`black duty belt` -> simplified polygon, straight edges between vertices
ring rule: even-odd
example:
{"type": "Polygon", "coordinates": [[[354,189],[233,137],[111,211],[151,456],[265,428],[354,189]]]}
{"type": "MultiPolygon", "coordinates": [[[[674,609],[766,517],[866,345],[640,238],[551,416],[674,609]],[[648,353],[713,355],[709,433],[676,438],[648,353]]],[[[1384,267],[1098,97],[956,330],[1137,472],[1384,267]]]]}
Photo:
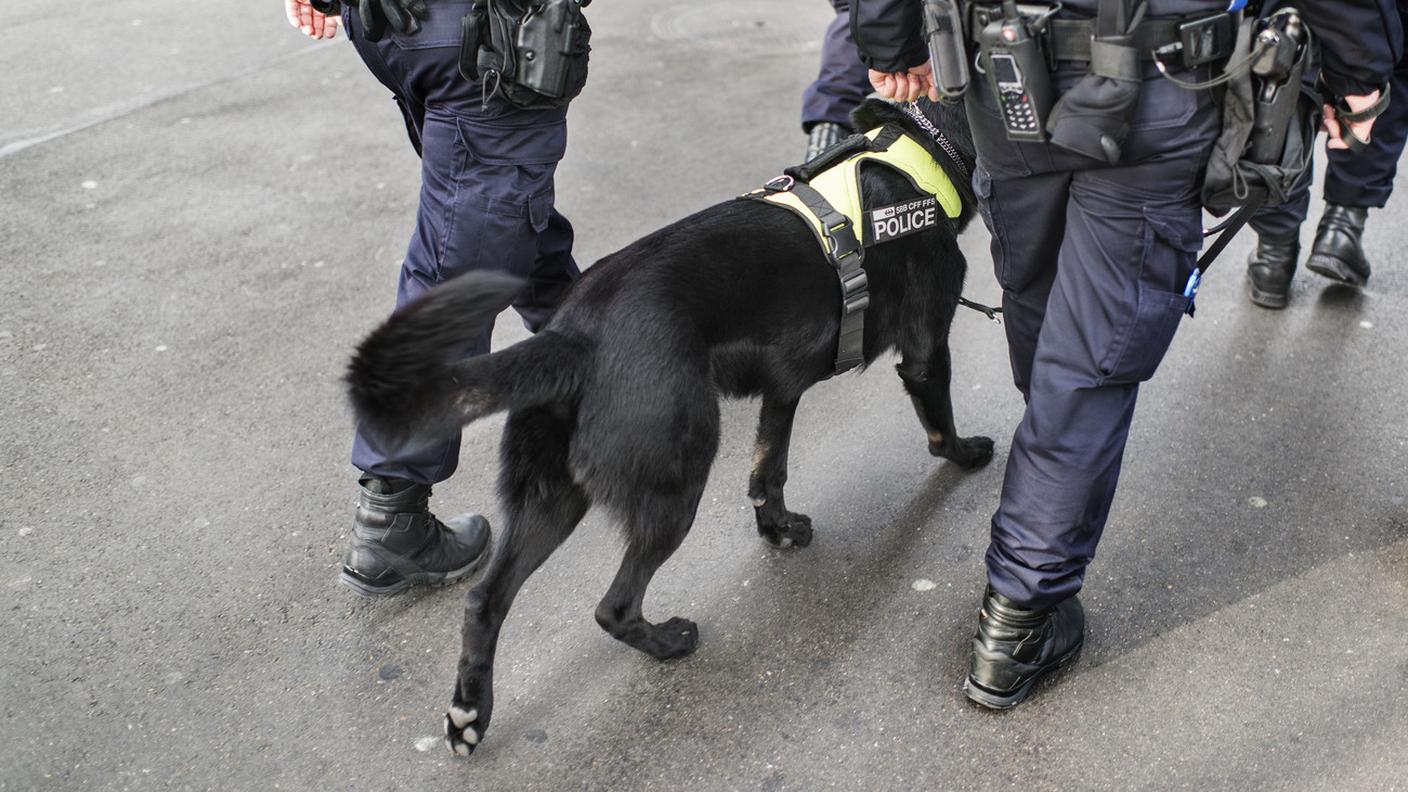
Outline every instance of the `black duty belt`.
{"type": "MultiPolygon", "coordinates": [[[[1192,68],[1231,56],[1237,23],[1230,13],[1217,13],[1204,17],[1173,19],[1146,19],[1134,31],[1135,45],[1144,61],[1155,61],[1154,51],[1181,43],[1183,67],[1192,68]]],[[[1091,61],[1091,40],[1095,33],[1095,20],[1056,17],[1046,21],[1040,37],[1049,61],[1091,61]]],[[[989,22],[1001,20],[1003,16],[1001,5],[973,5],[971,12],[969,34],[974,41],[989,22]]],[[[1050,11],[1051,6],[1018,4],[1023,15],[1037,16],[1050,11]]]]}

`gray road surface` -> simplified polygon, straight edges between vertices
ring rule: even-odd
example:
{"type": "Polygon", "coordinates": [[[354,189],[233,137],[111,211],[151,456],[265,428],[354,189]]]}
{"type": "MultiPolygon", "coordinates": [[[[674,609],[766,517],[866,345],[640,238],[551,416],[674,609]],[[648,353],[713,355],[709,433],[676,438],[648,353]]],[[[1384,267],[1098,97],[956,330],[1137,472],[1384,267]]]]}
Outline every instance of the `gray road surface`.
{"type": "MultiPolygon", "coordinates": [[[[1239,263],[1247,238],[1228,252],[1141,403],[1113,516],[1085,594],[1091,627],[1082,660],[1018,711],[998,716],[970,706],[958,691],[982,580],[981,557],[1021,399],[1010,385],[1001,331],[973,312],[957,318],[955,392],[961,429],[999,439],[995,464],[970,475],[933,460],[889,366],[818,387],[803,403],[794,442],[789,503],[815,518],[818,540],[804,552],[774,552],[755,538],[744,490],[755,404],[727,405],[723,446],[694,533],[651,588],[648,614],[696,618],[703,644],[692,659],[662,666],[606,637],[590,616],[619,558],[614,528],[595,511],[525,589],[502,636],[494,728],[472,761],[453,761],[434,740],[452,680],[462,588],[366,603],[333,583],[355,501],[340,370],[356,340],[385,315],[414,208],[418,169],[393,105],[344,42],[310,44],[285,25],[277,0],[210,3],[122,0],[76,7],[5,0],[0,46],[0,477],[7,499],[0,511],[0,790],[225,790],[1408,789],[1408,414],[1403,363],[1408,357],[1408,203],[1374,215],[1368,242],[1377,267],[1371,289],[1355,295],[1303,274],[1287,312],[1263,312],[1245,303],[1239,263]]],[[[572,143],[557,188],[585,263],[696,209],[753,187],[800,155],[796,113],[829,11],[821,0],[601,0],[591,10],[596,36],[591,85],[572,111],[572,143]]],[[[436,491],[439,509],[490,509],[498,419],[467,431],[460,474],[436,491]]],[[[973,298],[997,298],[980,227],[965,235],[973,298]]],[[[516,321],[502,321],[499,344],[524,337],[516,321]]]]}

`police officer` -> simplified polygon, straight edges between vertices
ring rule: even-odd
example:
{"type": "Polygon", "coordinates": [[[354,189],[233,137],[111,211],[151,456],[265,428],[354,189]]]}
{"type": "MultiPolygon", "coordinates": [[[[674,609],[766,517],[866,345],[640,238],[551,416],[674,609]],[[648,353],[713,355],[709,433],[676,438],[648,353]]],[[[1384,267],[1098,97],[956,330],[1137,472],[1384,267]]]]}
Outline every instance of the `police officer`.
{"type": "MultiPolygon", "coordinates": [[[[471,11],[471,0],[363,0],[342,5],[342,24],[369,70],[391,93],[403,117],[412,144],[421,157],[421,187],[416,224],[401,268],[396,297],[398,309],[447,279],[473,269],[503,269],[525,277],[529,285],[514,306],[531,331],[544,325],[579,272],[572,256],[573,228],[554,207],[554,171],[566,148],[566,107],[521,110],[492,95],[486,103],[483,82],[466,80],[459,68],[463,18],[471,11]]],[[[344,558],[340,580],[363,596],[389,596],[421,583],[448,583],[469,575],[485,553],[490,526],[480,515],[465,515],[442,522],[427,508],[432,485],[447,479],[458,466],[459,437],[401,446],[384,442],[358,427],[351,460],[362,472],[352,542],[344,558]]],[[[290,0],[289,18],[310,35],[326,36],[331,19],[321,14],[309,0],[290,0]]],[[[487,325],[465,356],[488,353],[492,327],[487,325]]]]}
{"type": "MultiPolygon", "coordinates": [[[[967,114],[979,155],[973,185],[992,240],[1014,380],[1028,405],[1014,437],[986,558],[988,579],[964,690],[978,704],[1002,710],[1023,701],[1036,679],[1073,657],[1083,642],[1084,614],[1076,595],[1108,517],[1140,383],[1151,378],[1190,302],[1183,293],[1201,243],[1200,182],[1220,121],[1210,92],[1190,92],[1162,79],[1147,53],[1137,53],[1138,64],[1116,61],[1136,100],[1115,124],[1099,113],[1079,113],[1074,120],[1091,132],[1068,140],[1086,153],[1048,143],[1011,142],[987,81],[977,78],[966,94],[967,114]]],[[[1301,5],[1324,47],[1324,74],[1332,89],[1362,105],[1382,83],[1394,63],[1376,0],[1301,5]]],[[[921,39],[920,0],[858,0],[852,12],[853,33],[879,93],[906,101],[934,88],[925,45],[921,39]]],[[[1051,45],[1054,91],[1065,95],[1083,85],[1103,86],[1090,66],[1092,27],[1082,27],[1108,0],[1066,0],[1055,18],[1071,21],[1051,45]]],[[[1229,0],[1150,0],[1142,17],[1125,4],[1119,21],[1151,50],[1165,44],[1159,33],[1225,11],[1229,0]]],[[[1173,72],[1185,80],[1208,76],[1206,66],[1192,72],[1173,72]]],[[[1370,124],[1355,127],[1362,137],[1370,124]]]]}
{"type": "Polygon", "coordinates": [[[867,68],[860,60],[850,29],[850,0],[830,0],[837,15],[828,26],[823,41],[818,78],[805,89],[802,99],[802,128],[809,138],[805,157],[808,161],[824,150],[852,133],[850,114],[871,91],[867,68]]]}
{"type": "MultiPolygon", "coordinates": [[[[1372,270],[1361,243],[1369,208],[1384,208],[1391,194],[1398,161],[1408,138],[1408,59],[1401,51],[1390,82],[1390,104],[1374,126],[1374,133],[1366,149],[1356,154],[1342,148],[1329,147],[1323,193],[1327,205],[1318,225],[1307,268],[1342,284],[1364,287],[1372,270]]],[[[1299,230],[1307,216],[1310,198],[1310,171],[1285,204],[1261,209],[1250,223],[1258,235],[1258,243],[1248,262],[1249,296],[1254,305],[1275,309],[1286,307],[1300,251],[1299,230]]],[[[1408,14],[1408,0],[1398,0],[1400,23],[1408,14]]]]}

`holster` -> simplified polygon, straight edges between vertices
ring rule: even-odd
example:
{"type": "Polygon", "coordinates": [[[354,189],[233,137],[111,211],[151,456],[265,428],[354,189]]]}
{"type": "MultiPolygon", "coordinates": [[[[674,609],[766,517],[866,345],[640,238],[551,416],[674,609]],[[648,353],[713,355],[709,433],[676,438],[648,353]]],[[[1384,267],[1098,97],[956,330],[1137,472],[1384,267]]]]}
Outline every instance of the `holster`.
{"type": "MultiPolygon", "coordinates": [[[[1289,92],[1284,98],[1286,103],[1268,104],[1258,101],[1256,80],[1249,70],[1237,75],[1225,85],[1222,104],[1223,116],[1222,129],[1209,160],[1202,191],[1202,203],[1214,215],[1223,215],[1233,208],[1254,204],[1274,205],[1284,202],[1301,175],[1309,165],[1319,117],[1319,99],[1303,78],[1309,57],[1303,55],[1294,65],[1281,90],[1289,92]]],[[[1246,58],[1251,51],[1257,22],[1249,19],[1239,28],[1232,62],[1246,58]]]]}
{"type": "Polygon", "coordinates": [[[492,3],[485,0],[475,3],[462,21],[463,33],[459,63],[462,76],[483,85],[483,101],[486,107],[497,96],[515,107],[526,109],[561,107],[580,94],[587,78],[591,31],[581,8],[588,3],[578,0],[496,0],[492,3]]]}

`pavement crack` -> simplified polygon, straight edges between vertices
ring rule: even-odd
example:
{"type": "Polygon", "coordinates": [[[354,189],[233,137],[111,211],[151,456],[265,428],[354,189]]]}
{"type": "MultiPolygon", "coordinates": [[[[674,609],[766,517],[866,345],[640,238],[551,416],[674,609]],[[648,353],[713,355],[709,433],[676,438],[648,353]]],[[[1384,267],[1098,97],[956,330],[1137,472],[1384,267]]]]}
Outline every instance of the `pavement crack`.
{"type": "Polygon", "coordinates": [[[0,146],[0,159],[20,152],[136,113],[151,107],[213,87],[257,75],[286,62],[312,53],[326,51],[329,47],[325,45],[308,47],[274,57],[258,66],[225,76],[190,85],[174,91],[154,96],[116,104],[88,119],[29,137],[13,141],[0,146]]]}

